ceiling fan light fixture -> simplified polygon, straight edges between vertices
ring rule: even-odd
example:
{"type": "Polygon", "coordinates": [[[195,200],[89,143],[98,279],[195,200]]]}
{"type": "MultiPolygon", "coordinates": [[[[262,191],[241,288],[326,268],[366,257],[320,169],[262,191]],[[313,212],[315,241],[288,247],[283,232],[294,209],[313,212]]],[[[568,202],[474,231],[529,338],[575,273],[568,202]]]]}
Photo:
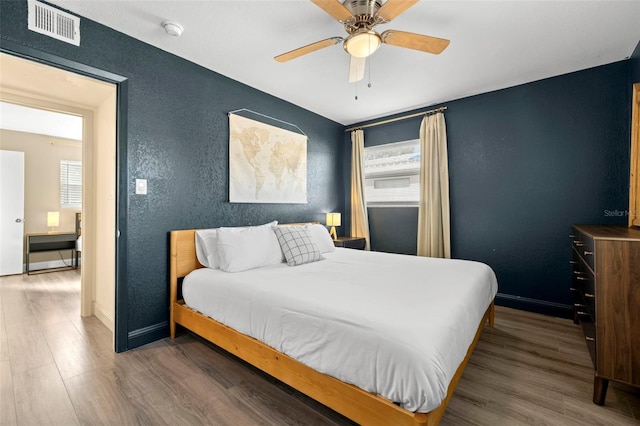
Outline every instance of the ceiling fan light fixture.
{"type": "Polygon", "coordinates": [[[382,42],[380,36],[373,30],[362,29],[350,35],[344,42],[343,48],[351,55],[358,58],[364,58],[369,56],[375,52],[380,46],[382,42]]]}

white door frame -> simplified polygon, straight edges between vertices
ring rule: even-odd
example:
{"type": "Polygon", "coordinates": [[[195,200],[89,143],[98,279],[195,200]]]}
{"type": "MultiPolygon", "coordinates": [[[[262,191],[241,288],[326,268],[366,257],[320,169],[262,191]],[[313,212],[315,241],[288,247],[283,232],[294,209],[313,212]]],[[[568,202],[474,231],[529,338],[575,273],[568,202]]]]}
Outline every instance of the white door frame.
{"type": "Polygon", "coordinates": [[[60,69],[69,70],[96,80],[113,84],[116,88],[115,159],[114,169],[116,174],[114,211],[116,215],[115,222],[115,253],[110,254],[115,261],[114,291],[115,295],[114,308],[114,348],[116,352],[122,352],[127,350],[129,345],[128,298],[127,275],[127,218],[128,206],[127,199],[128,185],[126,172],[128,165],[127,159],[128,153],[127,145],[128,101],[129,86],[127,77],[39,50],[8,40],[4,40],[0,49],[0,54],[8,54],[60,69]]]}

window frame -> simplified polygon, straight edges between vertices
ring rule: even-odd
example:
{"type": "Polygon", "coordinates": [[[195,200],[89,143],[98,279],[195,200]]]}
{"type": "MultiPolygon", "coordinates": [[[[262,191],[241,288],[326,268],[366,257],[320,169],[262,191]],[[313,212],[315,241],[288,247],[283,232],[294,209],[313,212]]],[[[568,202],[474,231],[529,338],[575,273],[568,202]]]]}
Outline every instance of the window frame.
{"type": "Polygon", "coordinates": [[[82,208],[82,161],[72,160],[60,160],[59,176],[60,190],[60,208],[82,208]]]}

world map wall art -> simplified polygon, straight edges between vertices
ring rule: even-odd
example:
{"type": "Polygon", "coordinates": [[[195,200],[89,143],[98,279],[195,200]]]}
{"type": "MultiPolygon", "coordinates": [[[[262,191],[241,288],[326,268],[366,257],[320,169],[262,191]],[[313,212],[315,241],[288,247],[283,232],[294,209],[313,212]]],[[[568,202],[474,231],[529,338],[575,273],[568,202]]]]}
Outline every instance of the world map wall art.
{"type": "Polygon", "coordinates": [[[230,137],[229,142],[229,202],[234,203],[307,203],[307,136],[243,117],[235,114],[229,114],[230,137]]]}

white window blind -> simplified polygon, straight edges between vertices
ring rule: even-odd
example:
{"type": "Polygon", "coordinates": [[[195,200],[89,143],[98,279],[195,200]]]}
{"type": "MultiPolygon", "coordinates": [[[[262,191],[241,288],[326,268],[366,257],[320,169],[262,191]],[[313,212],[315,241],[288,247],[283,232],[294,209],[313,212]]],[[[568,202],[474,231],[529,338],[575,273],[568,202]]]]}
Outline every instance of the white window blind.
{"type": "Polygon", "coordinates": [[[60,162],[60,208],[78,208],[82,206],[82,164],[80,161],[62,160],[60,162]]]}
{"type": "Polygon", "coordinates": [[[420,185],[419,181],[420,173],[420,146],[419,139],[398,142],[365,148],[364,157],[365,189],[365,196],[368,207],[394,207],[417,206],[419,202],[419,195],[420,185]]]}

